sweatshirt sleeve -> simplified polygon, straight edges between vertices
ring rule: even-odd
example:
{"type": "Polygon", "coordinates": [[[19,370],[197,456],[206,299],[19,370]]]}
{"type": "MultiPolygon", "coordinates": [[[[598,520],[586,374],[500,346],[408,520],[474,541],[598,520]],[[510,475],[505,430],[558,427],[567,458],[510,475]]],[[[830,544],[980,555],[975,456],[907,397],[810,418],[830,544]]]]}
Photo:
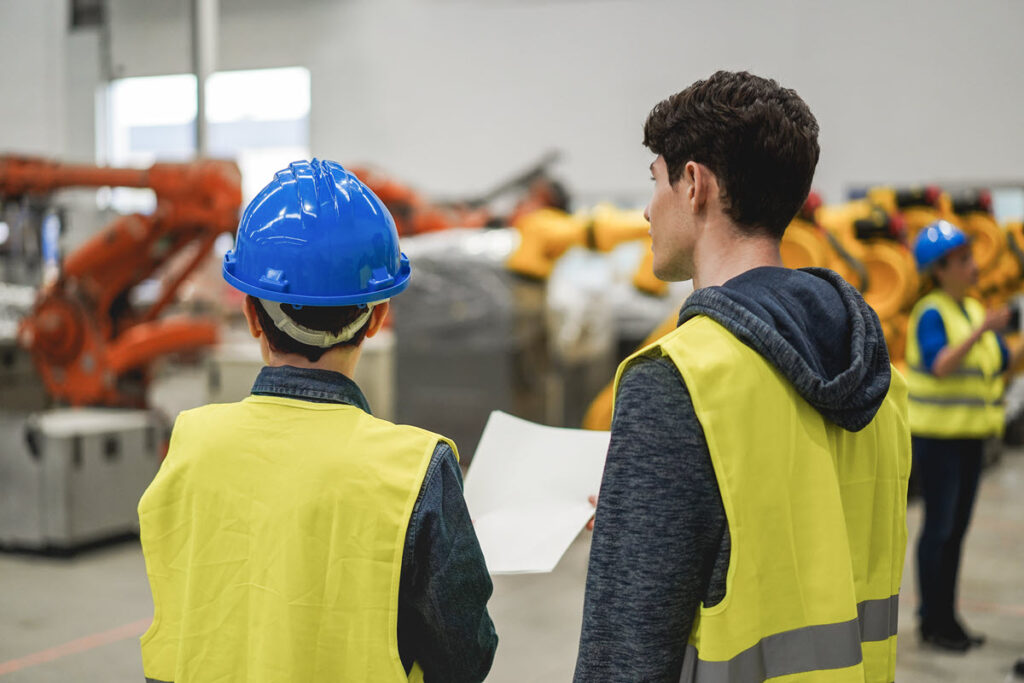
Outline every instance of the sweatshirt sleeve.
{"type": "Polygon", "coordinates": [[[398,636],[399,654],[408,672],[415,660],[423,668],[425,682],[472,683],[482,681],[490,670],[498,639],[486,606],[492,591],[492,584],[463,495],[461,472],[451,447],[440,442],[435,450],[411,517],[406,537],[399,593],[398,636]]]}
{"type": "Polygon", "coordinates": [[[668,360],[639,358],[624,374],[616,401],[610,443],[598,504],[586,586],[583,623],[575,680],[590,683],[605,681],[678,681],[687,642],[700,601],[707,596],[713,575],[727,571],[718,560],[726,532],[726,520],[704,433],[696,417],[690,396],[677,369],[668,360]]]}
{"type": "Polygon", "coordinates": [[[935,309],[928,309],[922,313],[919,319],[916,332],[921,356],[921,362],[923,366],[929,373],[933,372],[933,367],[939,353],[949,343],[944,323],[939,311],[935,309]]]}

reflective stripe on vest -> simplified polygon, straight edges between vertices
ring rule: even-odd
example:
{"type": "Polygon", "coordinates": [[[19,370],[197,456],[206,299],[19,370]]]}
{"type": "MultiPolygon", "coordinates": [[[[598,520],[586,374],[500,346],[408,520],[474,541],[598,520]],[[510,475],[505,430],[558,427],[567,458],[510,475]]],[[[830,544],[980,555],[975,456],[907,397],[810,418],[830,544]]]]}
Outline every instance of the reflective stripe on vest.
{"type": "MultiPolygon", "coordinates": [[[[725,596],[719,604],[698,609],[686,654],[681,680],[696,683],[749,683],[800,671],[802,680],[835,683],[891,683],[895,674],[896,614],[906,541],[906,488],[910,465],[910,437],[906,414],[906,382],[893,367],[888,393],[872,422],[859,432],[849,432],[825,420],[772,365],[715,321],[698,315],[638,354],[667,356],[680,371],[707,441],[729,527],[731,546],[725,596]]],[[[620,377],[635,355],[619,366],[620,377]]]]}
{"type": "Polygon", "coordinates": [[[442,437],[416,428],[392,425],[350,405],[318,403],[267,396],[252,396],[239,403],[207,406],[178,415],[167,457],[139,504],[141,539],[154,600],[154,623],[141,639],[144,674],[149,680],[170,682],[235,680],[240,675],[249,683],[355,681],[423,681],[418,663],[407,676],[397,648],[398,591],[408,522],[435,447],[442,437]]]}
{"type": "Polygon", "coordinates": [[[985,333],[966,354],[960,367],[940,378],[923,366],[917,331],[921,317],[927,310],[935,310],[941,316],[947,337],[947,347],[957,347],[966,341],[975,329],[983,324],[986,314],[982,303],[970,298],[964,298],[963,307],[941,290],[936,290],[923,297],[915,306],[909,319],[906,358],[908,363],[909,413],[912,432],[918,436],[936,438],[984,438],[1002,434],[1005,420],[1002,404],[1003,380],[1001,375],[1002,355],[997,337],[991,332],[985,333]]]}
{"type": "Polygon", "coordinates": [[[930,405],[945,406],[971,406],[976,407],[999,406],[1003,405],[1003,399],[991,400],[970,396],[959,395],[939,396],[921,396],[910,393],[907,398],[914,403],[930,405]]]}
{"type": "Polygon", "coordinates": [[[805,627],[767,637],[728,661],[712,662],[699,660],[696,647],[687,645],[680,682],[687,683],[760,683],[767,679],[791,674],[850,667],[862,663],[862,643],[885,640],[897,634],[898,595],[885,599],[865,601],[858,605],[858,618],[847,622],[805,627]]]}
{"type": "MultiPolygon", "coordinates": [[[[985,373],[978,368],[964,368],[962,367],[947,373],[946,377],[985,377],[985,373]]],[[[909,368],[915,372],[927,374],[932,374],[929,370],[918,365],[909,368]]]]}

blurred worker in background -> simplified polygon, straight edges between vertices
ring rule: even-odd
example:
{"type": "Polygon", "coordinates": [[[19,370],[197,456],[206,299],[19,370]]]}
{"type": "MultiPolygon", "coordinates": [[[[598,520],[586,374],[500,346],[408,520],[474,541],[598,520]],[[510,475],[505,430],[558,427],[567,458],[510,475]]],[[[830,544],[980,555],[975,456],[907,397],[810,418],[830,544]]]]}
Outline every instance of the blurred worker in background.
{"type": "Polygon", "coordinates": [[[910,457],[905,380],[892,369],[879,320],[860,294],[831,270],[785,270],[779,252],[780,237],[807,197],[819,154],[817,122],[798,93],[748,73],[718,72],[657,104],[646,119],[644,144],[657,156],[651,166],[655,188],[649,206],[655,275],[668,282],[693,278],[694,291],[681,309],[678,328],[620,365],[610,447],[597,507],[576,673],[576,681],[757,681],[797,673],[802,681],[866,681],[889,683],[894,679],[898,596],[906,539],[905,506],[910,457]]]}
{"type": "Polygon", "coordinates": [[[293,162],[256,196],[241,218],[235,249],[226,255],[223,270],[226,281],[247,294],[244,311],[251,334],[259,341],[265,363],[248,398],[238,403],[207,406],[178,415],[166,460],[139,505],[142,542],[155,605],[154,624],[142,638],[143,667],[148,681],[482,681],[490,668],[498,639],[485,606],[493,588],[462,495],[455,445],[439,435],[373,418],[361,389],[351,380],[363,340],[379,332],[388,313],[388,299],[406,288],[410,274],[408,259],[400,253],[394,221],[381,201],[353,175],[332,161],[293,162]]]}
{"type": "Polygon", "coordinates": [[[909,319],[907,351],[910,422],[913,439],[913,467],[921,486],[925,510],[917,551],[920,633],[922,640],[939,648],[962,652],[984,641],[984,637],[967,633],[956,609],[957,580],[963,541],[971,516],[980,475],[985,440],[1002,434],[1004,427],[1002,375],[1010,361],[1006,345],[995,331],[1006,328],[1011,314],[1006,306],[989,312],[967,292],[977,283],[978,272],[966,234],[951,224],[940,220],[921,230],[914,244],[914,254],[919,270],[931,276],[936,287],[916,304],[909,319]]]}

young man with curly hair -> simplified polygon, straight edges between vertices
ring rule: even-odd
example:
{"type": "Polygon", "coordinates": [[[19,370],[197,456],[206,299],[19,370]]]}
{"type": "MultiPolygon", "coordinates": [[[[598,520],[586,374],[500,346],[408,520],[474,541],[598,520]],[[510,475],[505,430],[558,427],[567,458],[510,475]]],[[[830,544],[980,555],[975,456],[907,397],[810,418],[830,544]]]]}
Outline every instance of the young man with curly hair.
{"type": "Polygon", "coordinates": [[[751,682],[798,673],[800,681],[890,681],[894,680],[897,602],[906,540],[905,512],[910,453],[905,380],[891,367],[879,320],[858,292],[830,270],[783,268],[778,247],[784,231],[807,196],[819,154],[817,122],[797,92],[748,73],[718,72],[657,104],[646,121],[644,143],[656,156],[651,168],[655,188],[646,212],[651,224],[655,275],[666,281],[693,279],[694,292],[681,308],[678,328],[620,365],[610,445],[597,509],[575,681],[751,682]]]}

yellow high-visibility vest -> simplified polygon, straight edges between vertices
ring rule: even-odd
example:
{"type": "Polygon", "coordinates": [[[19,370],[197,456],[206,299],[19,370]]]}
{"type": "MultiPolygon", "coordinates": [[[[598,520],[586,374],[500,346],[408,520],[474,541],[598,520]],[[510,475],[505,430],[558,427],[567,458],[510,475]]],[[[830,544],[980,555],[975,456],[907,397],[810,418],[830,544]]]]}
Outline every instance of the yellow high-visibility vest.
{"type": "Polygon", "coordinates": [[[355,406],[252,395],[239,403],[206,406],[179,414],[167,458],[139,503],[141,537],[155,608],[153,625],[141,638],[143,665],[147,680],[179,683],[244,681],[248,683],[423,680],[418,664],[408,676],[398,655],[397,634],[399,578],[408,523],[434,449],[442,437],[413,427],[399,426],[375,418],[355,406]]]}
{"type": "MultiPolygon", "coordinates": [[[[905,515],[910,453],[905,381],[894,367],[888,393],[873,421],[859,432],[849,432],[830,422],[802,398],[789,381],[765,359],[712,319],[698,315],[636,355],[668,356],[682,374],[707,441],[727,519],[731,543],[725,598],[718,604],[699,608],[687,648],[681,680],[685,683],[759,683],[767,680],[890,683],[894,679],[898,598],[907,534],[905,515]]],[[[635,355],[620,365],[617,380],[635,355]]]]}
{"type": "Polygon", "coordinates": [[[964,298],[962,310],[953,298],[941,290],[936,290],[923,297],[913,308],[909,321],[906,354],[908,373],[911,430],[915,436],[938,438],[984,438],[1002,435],[1005,425],[1003,402],[1002,355],[996,335],[990,331],[983,334],[966,355],[960,367],[942,378],[937,377],[923,366],[917,332],[920,317],[928,310],[936,310],[941,316],[946,332],[949,347],[960,346],[984,321],[987,312],[980,302],[972,298],[964,298]]]}

